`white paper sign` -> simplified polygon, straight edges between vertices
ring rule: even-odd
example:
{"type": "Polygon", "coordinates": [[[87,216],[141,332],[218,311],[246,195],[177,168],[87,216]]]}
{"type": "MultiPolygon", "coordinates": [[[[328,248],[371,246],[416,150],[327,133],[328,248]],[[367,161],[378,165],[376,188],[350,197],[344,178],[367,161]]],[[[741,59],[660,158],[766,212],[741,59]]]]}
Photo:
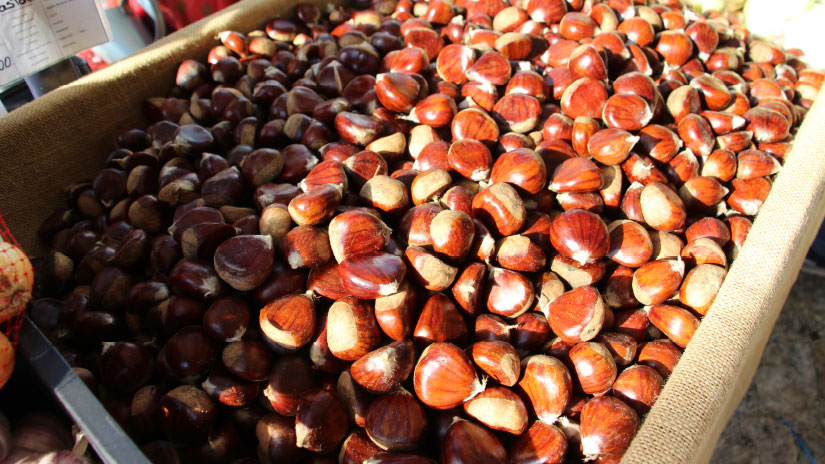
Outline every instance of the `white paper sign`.
{"type": "Polygon", "coordinates": [[[43,69],[78,52],[109,41],[112,37],[105,20],[101,6],[94,0],[0,0],[0,87],[43,69]]]}

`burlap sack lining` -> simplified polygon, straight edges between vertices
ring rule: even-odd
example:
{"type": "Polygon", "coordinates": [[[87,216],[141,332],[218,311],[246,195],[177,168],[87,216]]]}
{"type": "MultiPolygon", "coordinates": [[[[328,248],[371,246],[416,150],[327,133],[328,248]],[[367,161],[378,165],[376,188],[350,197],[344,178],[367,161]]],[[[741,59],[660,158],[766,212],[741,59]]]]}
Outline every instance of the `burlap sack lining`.
{"type": "MultiPolygon", "coordinates": [[[[749,385],[775,321],[825,213],[822,191],[825,177],[824,149],[819,143],[819,133],[825,125],[825,102],[819,97],[800,130],[793,151],[784,165],[737,261],[733,264],[721,291],[621,463],[669,463],[708,462],[721,431],[749,385]]],[[[121,129],[143,125],[138,105],[146,98],[165,94],[181,60],[192,57],[203,58],[219,32],[226,29],[249,30],[260,27],[263,20],[287,12],[298,0],[275,3],[269,0],[245,0],[220,13],[204,19],[172,35],[135,56],[64,87],[0,119],[0,208],[13,233],[29,253],[40,254],[46,249],[35,235],[40,223],[58,205],[64,204],[63,187],[77,181],[91,178],[99,170],[107,153],[113,148],[113,135],[121,129]]],[[[321,7],[329,2],[310,0],[321,7]]]]}

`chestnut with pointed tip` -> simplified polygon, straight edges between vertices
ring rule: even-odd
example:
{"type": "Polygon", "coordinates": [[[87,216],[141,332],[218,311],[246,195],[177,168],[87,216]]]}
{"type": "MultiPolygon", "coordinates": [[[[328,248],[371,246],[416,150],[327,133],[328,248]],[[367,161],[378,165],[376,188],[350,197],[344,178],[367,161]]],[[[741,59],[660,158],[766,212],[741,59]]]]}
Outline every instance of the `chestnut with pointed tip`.
{"type": "Polygon", "coordinates": [[[617,377],[617,366],[610,351],[602,344],[597,342],[579,342],[569,352],[570,359],[575,369],[576,375],[583,393],[599,396],[607,392],[617,377]]]}
{"type": "Polygon", "coordinates": [[[472,202],[472,209],[475,216],[486,224],[494,227],[498,233],[504,236],[518,232],[524,224],[526,213],[523,200],[515,189],[507,183],[498,182],[490,185],[476,194],[472,202]]]}
{"type": "Polygon", "coordinates": [[[693,309],[698,313],[702,315],[706,314],[713,302],[727,274],[725,268],[711,264],[701,264],[693,269],[686,275],[684,280],[680,289],[680,301],[687,306],[693,309]]]}
{"type": "Polygon", "coordinates": [[[686,218],[686,211],[684,203],[674,191],[666,185],[659,182],[651,182],[643,187],[640,198],[641,213],[646,224],[654,229],[669,232],[675,231],[684,227],[686,218]]]}
{"type": "Polygon", "coordinates": [[[214,267],[219,277],[237,290],[251,290],[263,283],[269,276],[274,265],[274,255],[272,238],[267,235],[240,235],[226,240],[216,248],[214,258],[214,267]]]}
{"type": "Polygon", "coordinates": [[[345,464],[353,464],[366,462],[373,459],[373,457],[383,452],[369,437],[364,429],[359,429],[349,434],[343,441],[338,457],[340,463],[345,464]]]}
{"type": "Polygon", "coordinates": [[[350,374],[355,381],[371,393],[387,393],[395,389],[406,381],[413,369],[415,361],[415,348],[413,342],[406,340],[401,340],[379,348],[363,356],[354,362],[350,368],[350,374]]]}
{"type": "Polygon", "coordinates": [[[399,256],[385,252],[380,252],[355,256],[345,260],[337,267],[342,287],[354,297],[364,299],[372,299],[397,293],[406,275],[406,266],[399,256]]]}
{"type": "Polygon", "coordinates": [[[480,382],[468,357],[459,347],[451,343],[433,343],[424,349],[416,364],[414,372],[414,385],[416,396],[429,408],[444,410],[453,408],[462,404],[484,390],[484,385],[480,382]]]}
{"type": "Polygon", "coordinates": [[[466,420],[458,419],[450,425],[442,441],[440,462],[446,464],[456,464],[472,462],[485,462],[493,464],[504,464],[507,460],[507,452],[497,437],[489,429],[466,420]]]}
{"type": "Polygon", "coordinates": [[[355,361],[379,346],[380,340],[380,331],[374,316],[374,312],[371,302],[350,297],[338,300],[330,306],[326,321],[327,341],[330,350],[335,357],[347,361],[355,361]]]}
{"type": "Polygon", "coordinates": [[[205,438],[213,427],[217,419],[217,411],[215,403],[204,391],[189,385],[182,385],[166,393],[160,400],[160,425],[167,436],[176,441],[185,442],[205,438]]]}
{"type": "Polygon", "coordinates": [[[606,165],[615,165],[620,164],[629,156],[630,152],[641,138],[619,128],[606,128],[594,133],[587,143],[587,151],[594,159],[606,165]]]}
{"type": "Polygon", "coordinates": [[[617,365],[623,367],[629,365],[635,359],[637,348],[637,343],[631,336],[624,333],[616,332],[610,332],[606,331],[601,333],[596,337],[595,341],[603,344],[611,353],[617,365]]]}
{"type": "Polygon", "coordinates": [[[334,393],[323,389],[316,389],[302,393],[295,417],[295,430],[297,446],[318,453],[328,453],[338,447],[345,437],[349,427],[344,405],[340,398],[334,393]]]}
{"type": "Polygon", "coordinates": [[[661,303],[670,298],[677,292],[682,282],[685,271],[685,263],[680,259],[675,260],[658,260],[647,263],[636,270],[633,275],[632,287],[635,298],[645,305],[653,305],[661,303]]]}
{"type": "Polygon", "coordinates": [[[694,266],[699,266],[705,264],[711,264],[723,267],[727,266],[728,262],[726,254],[720,245],[710,238],[696,238],[684,246],[681,251],[680,255],[687,265],[694,266]]]}
{"type": "Polygon", "coordinates": [[[518,384],[529,400],[538,419],[548,424],[554,423],[564,411],[572,395],[573,387],[571,375],[568,369],[562,361],[552,356],[542,355],[532,355],[523,360],[523,372],[518,384]]]}
{"type": "Polygon", "coordinates": [[[445,210],[438,213],[432,220],[429,230],[432,242],[433,250],[451,260],[461,260],[468,254],[472,245],[475,234],[475,228],[471,219],[466,213],[459,211],[445,210]]]}
{"type": "Polygon", "coordinates": [[[527,237],[523,235],[511,235],[498,241],[496,249],[496,261],[503,268],[515,271],[524,272],[536,272],[543,268],[546,262],[546,257],[544,251],[527,237]]]}
{"type": "Polygon", "coordinates": [[[501,182],[506,182],[530,194],[537,194],[545,188],[547,180],[546,166],[543,159],[534,151],[528,148],[516,148],[500,155],[493,165],[489,180],[494,183],[501,182]]]}
{"type": "Polygon", "coordinates": [[[538,462],[550,464],[560,464],[564,462],[569,446],[567,437],[559,428],[545,421],[539,420],[534,422],[525,432],[512,443],[509,452],[509,458],[513,464],[524,464],[538,462]]]}
{"type": "Polygon", "coordinates": [[[686,347],[699,325],[700,321],[695,316],[685,309],[675,306],[663,304],[656,304],[649,309],[648,315],[650,322],[678,346],[682,348],[686,347]]]}
{"type": "Polygon", "coordinates": [[[365,427],[368,436],[381,449],[394,452],[415,450],[424,440],[427,429],[427,417],[425,409],[412,394],[402,388],[381,396],[372,402],[367,409],[365,427]]]}
{"type": "Polygon", "coordinates": [[[585,456],[608,455],[622,455],[628,447],[640,424],[639,416],[632,408],[617,398],[603,396],[594,398],[587,402],[581,412],[580,430],[582,451],[585,456]]]}
{"type": "Polygon", "coordinates": [[[482,309],[482,298],[484,294],[486,267],[483,263],[474,262],[465,267],[457,277],[452,288],[452,295],[458,305],[467,313],[472,316],[478,315],[482,309]]]}
{"type": "Polygon", "coordinates": [[[397,293],[390,295],[376,298],[375,303],[375,315],[378,325],[387,336],[394,340],[401,340],[410,336],[413,330],[414,318],[418,309],[417,305],[418,297],[417,289],[413,288],[406,280],[400,286],[397,293]]]}
{"type": "Polygon", "coordinates": [[[375,83],[376,95],[383,106],[392,111],[403,112],[408,112],[413,109],[418,98],[420,87],[418,81],[409,75],[404,73],[396,72],[377,74],[375,83]]]}
{"type": "Polygon", "coordinates": [[[630,220],[618,220],[608,224],[610,248],[606,256],[610,259],[624,266],[636,268],[650,260],[652,254],[653,248],[649,233],[639,224],[630,220]]]}
{"type": "Polygon", "coordinates": [[[434,254],[421,247],[408,247],[404,252],[404,256],[410,267],[410,273],[412,277],[428,290],[438,292],[443,291],[450,287],[454,281],[458,271],[458,268],[451,266],[434,254]]]}
{"type": "Polygon", "coordinates": [[[652,367],[665,379],[671,374],[676,364],[681,357],[682,351],[679,347],[668,339],[655,340],[642,344],[639,348],[637,359],[638,363],[652,367]]]}
{"type": "Polygon", "coordinates": [[[532,282],[522,273],[501,268],[491,267],[488,272],[487,308],[491,313],[500,315],[509,318],[515,318],[529,310],[533,303],[535,296],[535,292],[532,282]]]}
{"type": "Polygon", "coordinates": [[[575,157],[566,160],[556,167],[553,173],[549,187],[550,190],[557,193],[574,192],[584,192],[595,191],[601,189],[603,185],[600,169],[591,161],[585,158],[575,157]]]}
{"type": "Polygon", "coordinates": [[[511,387],[515,385],[519,378],[520,372],[520,361],[517,353],[515,349],[510,343],[499,340],[484,340],[474,343],[470,348],[470,353],[474,362],[477,366],[494,380],[505,386],[511,387]]]}
{"type": "Polygon", "coordinates": [[[282,244],[283,254],[286,258],[287,262],[292,269],[317,267],[322,265],[329,261],[331,257],[330,241],[327,232],[317,227],[305,225],[296,227],[289,231],[284,238],[282,244]]]}
{"type": "Polygon", "coordinates": [[[493,161],[491,153],[487,146],[477,140],[469,139],[457,140],[448,146],[447,159],[450,167],[463,176],[473,181],[486,181],[489,177],[493,161]]]}
{"type": "Polygon", "coordinates": [[[334,217],[330,222],[328,228],[330,249],[335,259],[340,263],[351,257],[381,251],[386,247],[389,241],[391,231],[381,219],[371,214],[357,210],[343,212],[334,217]]]}
{"type": "Polygon", "coordinates": [[[580,209],[573,209],[558,216],[552,223],[550,230],[550,239],[555,249],[582,265],[593,263],[599,260],[608,253],[610,244],[607,226],[599,216],[591,212],[580,209]]]}
{"type": "Polygon", "coordinates": [[[265,342],[274,350],[281,352],[293,352],[310,342],[315,330],[315,306],[312,298],[306,295],[290,295],[273,301],[262,308],[259,317],[260,328],[265,342]]]}
{"type": "Polygon", "coordinates": [[[390,214],[396,214],[400,213],[409,207],[411,202],[408,188],[401,181],[386,175],[376,175],[368,180],[362,187],[359,193],[359,197],[363,199],[370,206],[390,214]]]}
{"type": "Polygon", "coordinates": [[[657,399],[660,392],[664,385],[664,380],[660,374],[653,368],[645,365],[634,365],[625,369],[617,378],[613,386],[613,394],[633,408],[641,415],[647,413],[657,399]]]}
{"type": "Polygon", "coordinates": [[[422,345],[435,342],[446,342],[463,343],[467,337],[468,331],[466,324],[454,303],[445,295],[441,293],[433,293],[424,304],[413,332],[416,341],[422,345]]]}
{"type": "Polygon", "coordinates": [[[464,403],[463,408],[466,413],[491,429],[498,430],[515,435],[519,435],[527,429],[528,423],[528,415],[526,406],[520,397],[512,391],[504,387],[489,387],[475,397],[464,403]]]}
{"type": "Polygon", "coordinates": [[[646,126],[653,119],[653,114],[647,101],[637,95],[629,94],[616,94],[607,99],[603,108],[601,116],[603,121],[607,127],[623,129],[628,131],[639,130],[646,126]]]}
{"type": "Polygon", "coordinates": [[[604,322],[606,307],[599,292],[596,288],[589,286],[581,286],[561,295],[549,303],[547,310],[547,320],[554,333],[565,341],[571,343],[592,340],[602,329],[604,322]]]}
{"type": "Polygon", "coordinates": [[[324,223],[333,217],[342,197],[343,186],[335,184],[325,184],[308,192],[297,195],[289,201],[288,210],[290,216],[294,222],[300,225],[316,225],[324,223]]]}

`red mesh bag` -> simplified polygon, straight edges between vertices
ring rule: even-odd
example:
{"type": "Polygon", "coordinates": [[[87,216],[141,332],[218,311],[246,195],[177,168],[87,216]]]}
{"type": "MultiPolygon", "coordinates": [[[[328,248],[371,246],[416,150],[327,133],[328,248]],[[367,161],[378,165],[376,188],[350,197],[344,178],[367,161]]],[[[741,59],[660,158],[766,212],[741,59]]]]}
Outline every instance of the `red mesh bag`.
{"type": "Polygon", "coordinates": [[[0,215],[0,334],[0,387],[5,384],[13,369],[14,363],[14,347],[16,346],[18,334],[23,320],[24,310],[31,297],[34,280],[34,274],[31,263],[14,238],[0,215]]]}
{"type": "Polygon", "coordinates": [[[9,339],[16,346],[17,337],[22,321],[25,307],[31,298],[34,279],[34,273],[31,263],[14,238],[0,215],[0,329],[9,339]]]}

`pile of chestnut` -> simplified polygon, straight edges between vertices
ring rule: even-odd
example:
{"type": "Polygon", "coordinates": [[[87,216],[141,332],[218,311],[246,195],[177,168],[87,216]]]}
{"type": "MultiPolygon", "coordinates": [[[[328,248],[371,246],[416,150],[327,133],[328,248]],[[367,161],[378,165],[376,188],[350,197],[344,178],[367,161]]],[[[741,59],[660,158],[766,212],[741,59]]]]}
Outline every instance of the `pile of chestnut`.
{"type": "Polygon", "coordinates": [[[681,0],[517,0],[512,5],[503,0],[355,0],[355,7],[297,5],[294,20],[274,19],[249,34],[225,31],[204,62],[184,60],[168,96],[150,99],[143,106],[148,128],[124,130],[97,177],[68,188],[69,206],[50,216],[39,231],[54,251],[37,262],[39,296],[29,311],[137,444],[155,462],[527,463],[618,462],[715,297],[790,148],[792,136],[825,80],[825,73],[806,68],[798,54],[753,38],[745,28],[715,13],[700,15],[685,9],[681,0]]]}

